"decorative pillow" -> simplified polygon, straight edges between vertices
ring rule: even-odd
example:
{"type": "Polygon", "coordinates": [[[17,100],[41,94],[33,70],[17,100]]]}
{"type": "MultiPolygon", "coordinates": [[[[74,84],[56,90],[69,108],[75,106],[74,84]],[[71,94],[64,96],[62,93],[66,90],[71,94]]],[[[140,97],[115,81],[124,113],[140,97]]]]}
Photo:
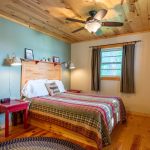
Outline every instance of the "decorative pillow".
{"type": "Polygon", "coordinates": [[[61,93],[66,92],[66,91],[62,82],[63,81],[57,80],[48,80],[47,83],[50,83],[55,82],[58,87],[58,88],[60,92],[61,93]]]}
{"type": "Polygon", "coordinates": [[[60,93],[60,91],[56,83],[54,82],[50,83],[46,83],[45,85],[50,95],[52,96],[60,93]]]}

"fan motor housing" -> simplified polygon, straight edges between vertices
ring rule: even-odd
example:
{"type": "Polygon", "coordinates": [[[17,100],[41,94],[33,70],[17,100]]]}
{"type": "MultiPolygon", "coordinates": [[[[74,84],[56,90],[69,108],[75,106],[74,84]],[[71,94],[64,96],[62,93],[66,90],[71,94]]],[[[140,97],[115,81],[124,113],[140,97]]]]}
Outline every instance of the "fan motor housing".
{"type": "Polygon", "coordinates": [[[89,14],[92,18],[93,17],[96,15],[97,11],[95,10],[91,10],[90,12],[89,10],[89,14]]]}

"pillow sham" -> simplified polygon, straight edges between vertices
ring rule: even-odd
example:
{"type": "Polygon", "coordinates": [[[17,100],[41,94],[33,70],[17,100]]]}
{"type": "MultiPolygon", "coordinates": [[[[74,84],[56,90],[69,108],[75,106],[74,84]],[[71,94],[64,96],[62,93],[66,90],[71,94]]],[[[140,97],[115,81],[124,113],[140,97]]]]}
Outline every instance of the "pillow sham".
{"type": "Polygon", "coordinates": [[[53,82],[51,83],[46,83],[45,85],[50,95],[52,96],[60,93],[59,89],[56,83],[57,82],[53,82]]]}
{"type": "Polygon", "coordinates": [[[45,84],[47,81],[47,79],[42,79],[38,80],[31,80],[26,83],[21,92],[23,96],[30,98],[35,97],[44,96],[49,95],[49,94],[45,86],[45,84]]]}
{"type": "Polygon", "coordinates": [[[66,92],[66,91],[62,82],[63,81],[57,80],[56,84],[57,84],[59,89],[61,93],[66,92]]]}

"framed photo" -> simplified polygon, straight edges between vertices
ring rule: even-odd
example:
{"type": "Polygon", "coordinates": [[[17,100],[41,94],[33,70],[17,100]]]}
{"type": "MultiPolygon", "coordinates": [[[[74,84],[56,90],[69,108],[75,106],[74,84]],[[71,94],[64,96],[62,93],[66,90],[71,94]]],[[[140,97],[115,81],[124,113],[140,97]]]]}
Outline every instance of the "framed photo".
{"type": "Polygon", "coordinates": [[[60,58],[56,56],[53,56],[53,62],[58,63],[60,62],[60,58]]]}
{"type": "Polygon", "coordinates": [[[34,60],[34,56],[33,51],[32,49],[25,48],[25,59],[32,60],[34,60]]]}

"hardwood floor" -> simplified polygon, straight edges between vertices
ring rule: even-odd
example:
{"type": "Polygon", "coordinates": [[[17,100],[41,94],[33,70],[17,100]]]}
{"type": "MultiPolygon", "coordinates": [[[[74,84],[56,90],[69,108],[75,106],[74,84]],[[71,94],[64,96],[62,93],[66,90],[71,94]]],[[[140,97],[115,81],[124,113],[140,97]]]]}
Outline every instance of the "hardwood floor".
{"type": "Polygon", "coordinates": [[[109,146],[104,148],[104,150],[150,150],[150,118],[146,117],[136,116],[131,115],[127,117],[129,118],[128,119],[127,124],[123,125],[119,125],[114,131],[111,136],[112,138],[112,144],[109,146]]]}
{"type": "MultiPolygon", "coordinates": [[[[127,123],[122,125],[122,124],[118,126],[114,130],[111,136],[112,138],[112,143],[111,145],[104,148],[102,149],[107,150],[150,150],[150,118],[146,117],[143,117],[130,115],[129,114],[127,123]]],[[[0,141],[3,141],[8,140],[14,138],[26,137],[35,136],[42,136],[55,137],[59,137],[59,135],[50,132],[33,126],[29,126],[29,128],[25,130],[24,128],[23,130],[23,125],[19,125],[15,127],[12,127],[10,130],[11,135],[7,138],[4,137],[4,132],[2,129],[0,132],[0,141]]]]}

